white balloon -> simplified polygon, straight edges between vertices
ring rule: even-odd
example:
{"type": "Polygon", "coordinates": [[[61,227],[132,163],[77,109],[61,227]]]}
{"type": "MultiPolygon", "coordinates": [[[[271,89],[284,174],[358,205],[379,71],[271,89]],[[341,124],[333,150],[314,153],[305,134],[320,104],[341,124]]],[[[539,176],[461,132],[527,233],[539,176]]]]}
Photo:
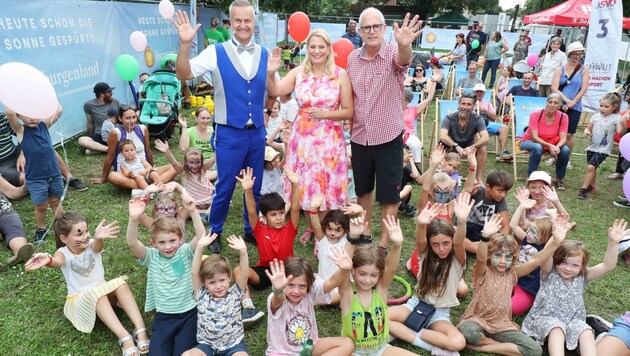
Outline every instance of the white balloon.
{"type": "Polygon", "coordinates": [[[48,118],[52,116],[56,113],[58,105],[58,101],[56,93],[53,86],[47,77],[39,70],[27,64],[18,62],[10,62],[0,66],[0,100],[5,106],[19,114],[25,116],[42,119],[48,118]]]}
{"type": "Polygon", "coordinates": [[[133,49],[139,52],[140,52],[144,51],[147,46],[147,39],[145,35],[141,32],[139,31],[135,31],[131,33],[130,38],[130,42],[133,49]]]}
{"type": "Polygon", "coordinates": [[[167,20],[173,17],[175,11],[174,6],[169,0],[162,0],[159,4],[159,12],[162,17],[167,20]]]}

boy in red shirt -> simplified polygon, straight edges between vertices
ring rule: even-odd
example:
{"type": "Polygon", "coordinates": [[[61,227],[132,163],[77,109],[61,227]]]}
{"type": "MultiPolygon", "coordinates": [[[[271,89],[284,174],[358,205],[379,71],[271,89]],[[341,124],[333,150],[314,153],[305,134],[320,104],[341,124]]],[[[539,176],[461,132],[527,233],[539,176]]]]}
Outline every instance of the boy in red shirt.
{"type": "MultiPolygon", "coordinates": [[[[271,282],[265,272],[269,267],[270,262],[275,259],[283,260],[294,255],[293,246],[299,224],[300,208],[299,204],[298,175],[285,165],[284,172],[292,187],[290,218],[288,222],[286,221],[285,200],[277,193],[271,193],[262,195],[259,201],[260,212],[264,216],[264,221],[259,220],[253,193],[253,188],[256,177],[253,177],[253,170],[249,167],[241,172],[242,177],[235,177],[241,184],[244,192],[249,222],[253,228],[259,253],[259,261],[256,266],[252,267],[246,272],[241,273],[248,273],[248,283],[259,289],[264,289],[271,286],[271,282]]],[[[251,296],[249,289],[247,289],[242,299],[243,313],[243,323],[244,327],[250,326],[264,316],[263,312],[255,308],[251,296]]],[[[234,270],[234,278],[237,279],[241,272],[237,266],[234,270]]]]}

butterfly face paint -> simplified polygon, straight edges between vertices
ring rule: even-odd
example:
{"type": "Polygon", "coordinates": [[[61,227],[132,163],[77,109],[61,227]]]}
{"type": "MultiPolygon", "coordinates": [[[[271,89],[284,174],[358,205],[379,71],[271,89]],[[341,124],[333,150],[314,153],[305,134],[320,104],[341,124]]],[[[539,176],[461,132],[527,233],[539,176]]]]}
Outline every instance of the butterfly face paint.
{"type": "Polygon", "coordinates": [[[526,233],[526,241],[530,244],[534,245],[539,243],[539,239],[538,241],[540,235],[539,231],[537,227],[534,223],[530,223],[525,233],[526,233]]]}
{"type": "Polygon", "coordinates": [[[513,256],[512,251],[508,250],[500,250],[493,252],[493,253],[491,257],[491,262],[492,266],[496,268],[497,266],[498,268],[501,263],[503,259],[505,264],[504,269],[506,270],[510,268],[513,260],[513,256]]]}
{"type": "Polygon", "coordinates": [[[435,203],[440,204],[445,204],[449,202],[451,193],[450,189],[446,188],[447,189],[443,189],[439,187],[437,187],[433,189],[433,194],[435,203]]]}

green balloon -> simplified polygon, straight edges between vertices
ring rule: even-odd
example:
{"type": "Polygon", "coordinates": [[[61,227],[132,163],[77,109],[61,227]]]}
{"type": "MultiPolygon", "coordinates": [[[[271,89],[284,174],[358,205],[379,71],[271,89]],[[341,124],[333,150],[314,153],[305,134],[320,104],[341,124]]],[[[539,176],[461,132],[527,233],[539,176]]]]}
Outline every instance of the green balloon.
{"type": "Polygon", "coordinates": [[[133,56],[126,54],[122,54],[116,59],[115,63],[115,67],[116,71],[121,78],[126,81],[132,81],[138,76],[139,72],[139,66],[137,60],[133,56]]]}
{"type": "Polygon", "coordinates": [[[161,59],[160,68],[164,70],[168,69],[166,66],[166,62],[170,60],[172,60],[174,65],[176,63],[177,55],[172,53],[166,55],[161,59]]]}
{"type": "Polygon", "coordinates": [[[478,48],[480,44],[481,43],[477,40],[474,40],[471,44],[471,48],[474,49],[478,48]]]}

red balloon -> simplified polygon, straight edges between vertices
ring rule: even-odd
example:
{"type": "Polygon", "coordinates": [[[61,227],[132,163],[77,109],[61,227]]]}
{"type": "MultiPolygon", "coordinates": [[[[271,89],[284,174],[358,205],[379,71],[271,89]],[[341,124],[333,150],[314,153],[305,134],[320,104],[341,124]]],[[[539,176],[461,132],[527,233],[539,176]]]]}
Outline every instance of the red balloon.
{"type": "Polygon", "coordinates": [[[295,41],[300,42],[304,41],[307,37],[310,31],[310,19],[305,13],[301,12],[295,12],[289,17],[288,22],[288,31],[291,36],[295,41]]]}
{"type": "Polygon", "coordinates": [[[355,49],[351,41],[345,38],[341,38],[335,41],[333,45],[334,59],[336,65],[342,68],[347,68],[349,54],[355,49]]]}

